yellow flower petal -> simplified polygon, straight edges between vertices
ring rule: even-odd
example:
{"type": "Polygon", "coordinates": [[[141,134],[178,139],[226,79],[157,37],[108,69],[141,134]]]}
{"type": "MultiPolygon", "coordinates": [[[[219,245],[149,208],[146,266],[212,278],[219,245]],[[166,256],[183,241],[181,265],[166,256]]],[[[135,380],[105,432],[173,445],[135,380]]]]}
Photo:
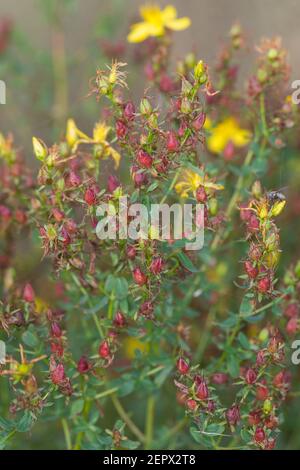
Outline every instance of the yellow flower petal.
{"type": "Polygon", "coordinates": [[[183,17],[178,19],[168,20],[165,24],[165,26],[170,29],[175,31],[179,31],[187,29],[191,24],[191,20],[187,17],[183,17]]]}
{"type": "Polygon", "coordinates": [[[105,142],[108,134],[111,128],[104,123],[102,122],[97,122],[94,128],[93,135],[94,140],[98,143],[100,143],[100,144],[105,142]]]}
{"type": "Polygon", "coordinates": [[[177,16],[177,12],[176,8],[172,5],[168,5],[162,10],[161,15],[162,17],[165,22],[175,19],[177,16]]]}
{"type": "Polygon", "coordinates": [[[151,28],[150,28],[148,23],[144,22],[140,22],[142,23],[137,23],[131,26],[131,30],[127,37],[128,42],[133,43],[137,43],[141,42],[145,40],[150,36],[151,28]]]}
{"type": "Polygon", "coordinates": [[[158,5],[152,4],[148,4],[150,5],[145,5],[140,7],[140,15],[145,21],[146,22],[152,22],[161,21],[162,13],[158,5]]]}
{"type": "Polygon", "coordinates": [[[121,155],[116,150],[111,147],[109,148],[111,157],[114,159],[115,163],[115,168],[116,170],[119,166],[120,161],[121,157],[121,155]]]}

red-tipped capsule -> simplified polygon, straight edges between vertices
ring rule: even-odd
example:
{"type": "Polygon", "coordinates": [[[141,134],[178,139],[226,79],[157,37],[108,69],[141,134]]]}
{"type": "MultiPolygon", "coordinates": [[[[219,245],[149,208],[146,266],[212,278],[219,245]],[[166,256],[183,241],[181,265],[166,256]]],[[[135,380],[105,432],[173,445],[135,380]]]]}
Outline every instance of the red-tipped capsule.
{"type": "Polygon", "coordinates": [[[177,369],[180,374],[183,375],[187,374],[190,368],[189,364],[188,363],[183,357],[179,357],[176,364],[177,369]]]}

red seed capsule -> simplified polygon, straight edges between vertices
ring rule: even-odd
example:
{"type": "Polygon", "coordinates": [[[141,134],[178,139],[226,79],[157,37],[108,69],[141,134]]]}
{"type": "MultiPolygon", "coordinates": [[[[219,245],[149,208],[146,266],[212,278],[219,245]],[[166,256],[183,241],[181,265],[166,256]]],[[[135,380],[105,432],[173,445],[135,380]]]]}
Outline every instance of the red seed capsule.
{"type": "Polygon", "coordinates": [[[256,379],[257,379],[257,375],[255,371],[251,368],[250,368],[246,371],[245,378],[246,383],[250,385],[255,383],[256,379]]]}
{"type": "Polygon", "coordinates": [[[297,317],[291,317],[286,326],[286,330],[289,335],[295,335],[299,328],[299,324],[298,319],[297,317]]]}
{"type": "Polygon", "coordinates": [[[260,293],[266,293],[270,290],[271,286],[271,281],[269,277],[263,277],[265,278],[261,278],[257,283],[257,288],[260,293]]]}
{"type": "Polygon", "coordinates": [[[157,275],[162,271],[164,263],[163,259],[160,257],[158,257],[153,259],[150,266],[150,271],[153,273],[151,274],[157,275]]]}
{"type": "Polygon", "coordinates": [[[248,420],[250,426],[254,426],[258,425],[261,421],[261,410],[254,410],[249,413],[248,420]]]}
{"type": "Polygon", "coordinates": [[[187,374],[190,368],[189,364],[188,363],[183,357],[179,357],[176,364],[177,369],[180,374],[183,375],[187,374]]]}
{"type": "Polygon", "coordinates": [[[206,114],[202,112],[202,113],[199,114],[193,122],[193,128],[197,131],[201,130],[203,128],[206,118],[206,114]]]}
{"type": "Polygon", "coordinates": [[[63,364],[56,364],[58,365],[54,365],[54,367],[51,372],[50,377],[51,375],[51,380],[55,385],[59,385],[63,382],[64,382],[66,378],[63,364]]]}
{"type": "Polygon", "coordinates": [[[231,141],[229,141],[226,146],[223,153],[224,157],[225,160],[228,161],[232,160],[234,156],[235,152],[235,148],[233,142],[231,141]]]}
{"type": "Polygon", "coordinates": [[[108,177],[108,181],[107,186],[108,192],[113,193],[120,185],[120,183],[117,177],[113,175],[109,175],[108,177]]]}
{"type": "Polygon", "coordinates": [[[256,399],[260,401],[263,401],[268,398],[269,394],[268,388],[267,387],[263,385],[259,385],[257,388],[256,393],[256,399]]]}
{"type": "Polygon", "coordinates": [[[23,295],[23,297],[24,301],[32,303],[35,299],[35,293],[30,283],[27,283],[24,288],[23,295]]]}
{"type": "Polygon", "coordinates": [[[91,206],[95,204],[96,200],[96,194],[93,188],[88,188],[85,193],[84,198],[86,203],[91,206]]]}
{"type": "Polygon", "coordinates": [[[196,388],[196,395],[200,400],[204,400],[208,398],[209,393],[207,385],[205,381],[203,380],[196,388]]]}
{"type": "Polygon", "coordinates": [[[57,208],[53,208],[52,211],[53,216],[56,222],[60,222],[64,219],[65,215],[64,212],[63,212],[57,208]]]}
{"type": "Polygon", "coordinates": [[[226,416],[226,418],[229,424],[235,426],[240,420],[240,413],[239,408],[237,405],[233,405],[232,407],[227,410],[225,414],[226,416]]]}
{"type": "Polygon", "coordinates": [[[118,138],[118,139],[122,139],[126,136],[128,129],[124,122],[120,120],[117,120],[116,125],[116,134],[118,138]]]}
{"type": "Polygon", "coordinates": [[[99,356],[104,359],[110,356],[110,348],[108,343],[105,339],[100,345],[99,348],[98,353],[99,351],[99,356]]]}
{"type": "Polygon", "coordinates": [[[127,256],[130,260],[135,259],[136,255],[137,251],[136,253],[136,248],[133,246],[128,246],[126,250],[127,256]]]}
{"type": "Polygon", "coordinates": [[[205,203],[207,200],[207,194],[205,190],[204,186],[200,186],[196,191],[196,198],[197,202],[201,203],[205,203]]]}
{"type": "Polygon", "coordinates": [[[135,112],[135,108],[134,104],[130,101],[126,103],[123,114],[125,119],[130,120],[132,120],[134,117],[135,112]]]}
{"type": "Polygon", "coordinates": [[[212,377],[212,382],[215,384],[221,385],[227,383],[228,381],[228,375],[224,373],[214,373],[212,377]]]}
{"type": "Polygon", "coordinates": [[[74,171],[70,171],[69,178],[69,182],[71,186],[75,187],[80,185],[81,183],[81,179],[79,175],[74,171]]]}
{"type": "Polygon", "coordinates": [[[245,270],[250,279],[255,279],[257,277],[258,273],[259,272],[257,268],[253,266],[253,265],[250,261],[246,260],[244,264],[245,270]]]}
{"type": "Polygon", "coordinates": [[[126,320],[124,314],[123,316],[122,312],[118,311],[119,312],[116,312],[114,319],[114,325],[119,328],[123,328],[126,324],[126,320]]]}
{"type": "Polygon", "coordinates": [[[262,443],[265,439],[265,433],[262,427],[257,427],[255,431],[254,438],[254,440],[258,443],[262,443]]]}
{"type": "Polygon", "coordinates": [[[194,411],[195,410],[197,406],[197,402],[196,401],[192,399],[188,399],[186,402],[186,404],[187,408],[191,411],[194,411]]]}
{"type": "Polygon", "coordinates": [[[85,357],[87,356],[81,356],[77,364],[77,369],[80,374],[82,374],[87,373],[90,369],[91,367],[87,358],[85,357]]]}
{"type": "Polygon", "coordinates": [[[153,164],[153,160],[151,156],[143,150],[140,150],[137,155],[137,160],[140,165],[141,166],[145,168],[151,168],[152,164],[153,164]]]}
{"type": "Polygon", "coordinates": [[[62,336],[62,331],[59,324],[57,322],[53,322],[51,325],[51,335],[58,338],[62,336]]]}
{"type": "Polygon", "coordinates": [[[139,269],[138,267],[133,270],[133,277],[135,282],[140,286],[142,286],[146,284],[148,279],[146,275],[142,272],[140,268],[139,269]]]}
{"type": "Polygon", "coordinates": [[[166,147],[167,145],[167,150],[171,152],[176,152],[179,148],[179,143],[177,139],[176,135],[174,131],[169,131],[167,137],[167,142],[166,147]]]}

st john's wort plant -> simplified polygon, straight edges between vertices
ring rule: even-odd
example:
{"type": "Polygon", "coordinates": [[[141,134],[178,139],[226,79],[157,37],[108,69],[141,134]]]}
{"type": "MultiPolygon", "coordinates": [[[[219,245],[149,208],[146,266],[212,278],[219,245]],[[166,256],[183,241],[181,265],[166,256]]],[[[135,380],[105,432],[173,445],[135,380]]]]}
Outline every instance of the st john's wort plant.
{"type": "Polygon", "coordinates": [[[128,37],[129,42],[148,41],[149,61],[145,67],[145,92],[140,100],[128,89],[126,64],[115,61],[105,68],[97,70],[90,83],[89,95],[104,105],[103,116],[91,129],[81,130],[71,117],[67,122],[63,138],[52,146],[34,136],[33,151],[41,166],[36,181],[32,182],[22,164],[10,138],[1,137],[1,245],[14,247],[13,238],[19,225],[29,225],[34,236],[38,234],[44,258],[52,263],[51,287],[56,295],[48,297],[28,281],[21,283],[8,253],[1,265],[3,276],[1,311],[2,337],[6,343],[7,357],[0,370],[1,382],[5,384],[7,406],[0,421],[2,447],[16,434],[28,431],[37,420],[51,419],[60,422],[67,448],[160,448],[197,445],[201,448],[274,448],[284,419],[282,404],[289,396],[292,379],[287,352],[290,337],[299,331],[298,265],[288,270],[282,281],[277,275],[282,257],[280,243],[280,219],[286,205],[285,195],[268,187],[267,174],[274,174],[281,150],[288,140],[287,130],[298,123],[297,111],[289,99],[287,90],[288,68],[285,52],[279,40],[264,40],[258,48],[258,59],[244,93],[237,90],[238,58],[245,43],[240,25],[233,26],[214,70],[190,53],[173,67],[169,62],[172,30],[186,29],[190,23],[189,18],[178,18],[174,7],[147,7],[141,9],[142,21],[133,25],[128,37]],[[137,239],[99,239],[96,234],[98,205],[105,203],[114,215],[119,209],[119,201],[125,195],[132,204],[182,203],[203,203],[205,244],[201,251],[186,251],[186,238],[162,240],[156,228],[148,224],[147,235],[137,239]]]}

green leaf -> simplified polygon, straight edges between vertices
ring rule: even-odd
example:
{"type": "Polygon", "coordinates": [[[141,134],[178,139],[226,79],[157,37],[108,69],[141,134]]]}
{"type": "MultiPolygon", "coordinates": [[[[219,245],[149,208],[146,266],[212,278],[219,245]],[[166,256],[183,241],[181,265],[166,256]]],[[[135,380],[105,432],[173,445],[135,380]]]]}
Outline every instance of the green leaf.
{"type": "Polygon", "coordinates": [[[22,341],[28,346],[34,348],[39,344],[39,342],[35,334],[28,330],[22,334],[22,341]]]}
{"type": "Polygon", "coordinates": [[[74,416],[81,413],[83,409],[84,405],[84,401],[83,399],[79,399],[75,401],[74,401],[71,406],[71,416],[74,416]]]}
{"type": "Polygon", "coordinates": [[[170,374],[174,367],[173,365],[168,365],[160,372],[157,375],[154,381],[157,386],[157,387],[161,387],[170,374]]]}
{"type": "Polygon", "coordinates": [[[251,300],[248,296],[244,296],[240,306],[240,315],[244,317],[247,316],[251,315],[252,311],[253,313],[253,308],[251,300]]]}
{"type": "Polygon", "coordinates": [[[200,431],[195,427],[194,426],[190,428],[190,433],[193,438],[197,443],[201,443],[202,441],[202,435],[200,431]]]}
{"type": "Polygon", "coordinates": [[[239,375],[240,370],[239,363],[238,359],[233,354],[229,356],[228,365],[227,364],[229,374],[234,378],[237,378],[239,375]]]}
{"type": "Polygon", "coordinates": [[[190,259],[185,253],[181,252],[182,253],[178,253],[177,256],[182,265],[189,271],[193,273],[198,273],[199,271],[200,270],[196,268],[190,259]]]}
{"type": "Polygon", "coordinates": [[[30,411],[26,410],[24,413],[24,414],[17,424],[16,427],[17,431],[20,432],[26,432],[30,430],[33,424],[34,420],[34,418],[30,411]]]}
{"type": "Polygon", "coordinates": [[[246,348],[244,349],[248,350],[252,347],[251,346],[245,334],[241,332],[239,332],[238,337],[238,339],[243,348],[246,348]]]}

